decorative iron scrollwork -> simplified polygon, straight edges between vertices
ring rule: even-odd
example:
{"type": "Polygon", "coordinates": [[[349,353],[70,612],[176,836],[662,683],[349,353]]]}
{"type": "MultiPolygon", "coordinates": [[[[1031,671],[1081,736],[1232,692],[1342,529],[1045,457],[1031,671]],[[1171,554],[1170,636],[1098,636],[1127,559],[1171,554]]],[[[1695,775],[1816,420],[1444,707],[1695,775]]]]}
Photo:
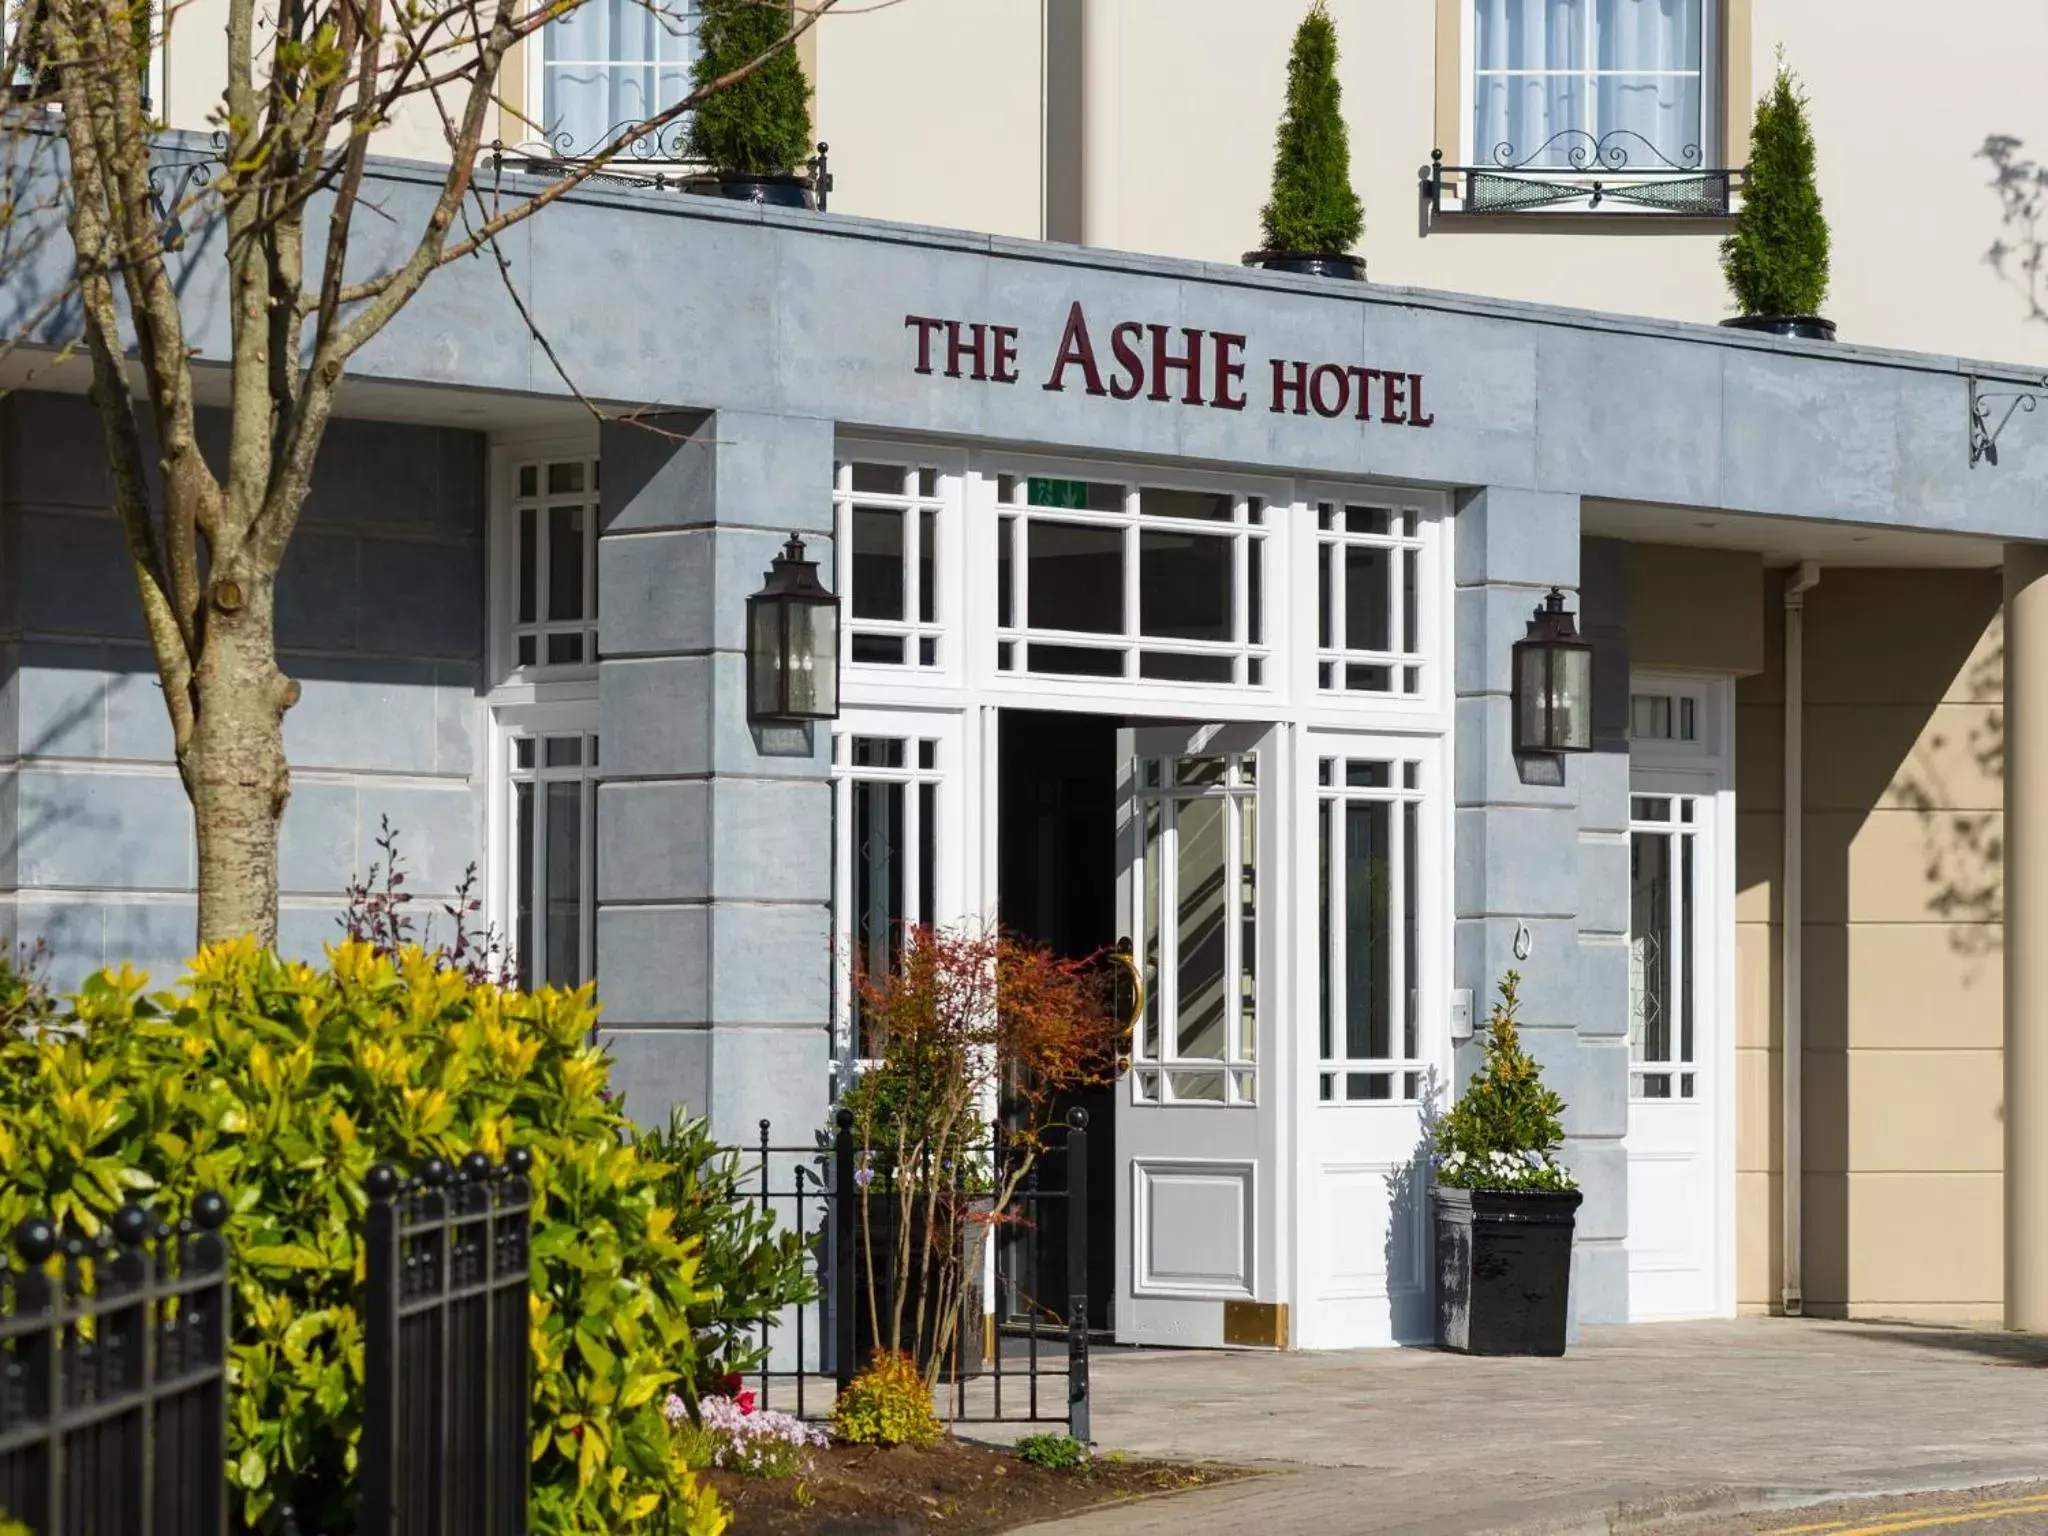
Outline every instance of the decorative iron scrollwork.
{"type": "Polygon", "coordinates": [[[161,238],[164,250],[175,251],[183,248],[186,236],[184,220],[186,212],[197,203],[198,195],[211,187],[216,173],[226,160],[228,141],[225,131],[217,131],[210,137],[210,147],[204,151],[188,144],[173,142],[153,146],[147,176],[151,206],[161,224],[161,238]]]}
{"type": "Polygon", "coordinates": [[[1973,468],[1981,461],[1995,468],[1999,464],[1997,441],[2016,412],[2034,413],[2042,395],[2048,395],[2048,377],[2038,384],[1990,389],[1981,388],[1978,378],[1972,376],[1967,380],[1968,398],[1969,464],[1973,468]],[[1991,424],[1992,402],[2001,400],[2007,403],[1995,426],[1991,424]]]}
{"type": "Polygon", "coordinates": [[[1439,149],[1420,173],[1422,193],[1432,217],[1452,213],[1514,213],[1579,205],[1592,211],[1610,203],[1682,216],[1725,217],[1731,210],[1733,194],[1746,182],[1747,170],[1703,166],[1703,151],[1697,143],[1683,146],[1674,160],[1641,134],[1619,129],[1598,137],[1585,130],[1571,129],[1556,133],[1526,156],[1508,141],[1494,145],[1488,163],[1472,166],[1447,166],[1439,149]],[[1456,199],[1456,208],[1445,209],[1446,192],[1456,199]]]}

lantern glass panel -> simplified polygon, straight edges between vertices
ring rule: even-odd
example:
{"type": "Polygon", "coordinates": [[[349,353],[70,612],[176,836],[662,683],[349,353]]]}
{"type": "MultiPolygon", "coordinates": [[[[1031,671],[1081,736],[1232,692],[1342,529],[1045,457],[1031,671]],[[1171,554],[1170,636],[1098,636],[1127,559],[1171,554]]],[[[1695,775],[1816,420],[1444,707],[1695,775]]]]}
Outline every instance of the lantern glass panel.
{"type": "Polygon", "coordinates": [[[803,718],[829,718],[837,715],[837,658],[838,606],[835,602],[795,600],[788,604],[789,667],[788,714],[803,718]]]}
{"type": "Polygon", "coordinates": [[[1553,697],[1551,708],[1552,744],[1557,751],[1589,751],[1592,745],[1592,653],[1590,648],[1581,646],[1559,646],[1551,652],[1553,659],[1550,674],[1553,697]]]}
{"type": "Polygon", "coordinates": [[[1548,711],[1550,696],[1548,685],[1548,651],[1533,642],[1515,646],[1513,659],[1517,673],[1514,692],[1516,715],[1514,726],[1514,742],[1518,750],[1546,750],[1549,742],[1548,711]]]}
{"type": "Polygon", "coordinates": [[[773,717],[782,710],[782,666],[784,655],[781,628],[782,603],[772,598],[755,598],[749,602],[749,632],[748,653],[751,712],[758,717],[773,717]]]}

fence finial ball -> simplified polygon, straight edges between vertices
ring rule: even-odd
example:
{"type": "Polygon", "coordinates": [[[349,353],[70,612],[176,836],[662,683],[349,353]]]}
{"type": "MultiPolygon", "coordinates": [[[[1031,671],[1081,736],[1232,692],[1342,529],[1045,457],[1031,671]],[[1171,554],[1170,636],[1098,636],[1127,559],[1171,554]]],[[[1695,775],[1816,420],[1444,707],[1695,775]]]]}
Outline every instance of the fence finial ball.
{"type": "Polygon", "coordinates": [[[118,1243],[124,1247],[133,1248],[141,1245],[150,1229],[147,1215],[140,1207],[131,1203],[122,1205],[114,1214],[111,1221],[113,1233],[118,1243]]]}
{"type": "Polygon", "coordinates": [[[230,1213],[228,1203],[218,1191],[205,1191],[196,1197],[192,1210],[193,1219],[201,1229],[209,1231],[217,1230],[225,1224],[230,1213]]]}
{"type": "Polygon", "coordinates": [[[1086,1109],[1077,1106],[1069,1110],[1066,1118],[1069,1126],[1077,1130],[1085,1130],[1089,1122],[1089,1116],[1086,1109]]]}
{"type": "Polygon", "coordinates": [[[372,1166],[365,1175],[364,1188],[372,1199],[387,1200],[394,1197],[398,1190],[399,1179],[395,1169],[383,1162],[372,1166]]]}
{"type": "Polygon", "coordinates": [[[480,1183],[489,1179],[491,1172],[491,1165],[489,1157],[479,1149],[466,1155],[462,1162],[463,1175],[470,1181],[480,1183]]]}
{"type": "Polygon", "coordinates": [[[503,1164],[511,1173],[523,1177],[531,1170],[533,1159],[530,1150],[522,1146],[515,1146],[507,1151],[503,1164]]]}
{"type": "Polygon", "coordinates": [[[437,1155],[425,1160],[419,1171],[420,1180],[428,1187],[438,1187],[447,1183],[450,1176],[449,1165],[437,1155]]]}
{"type": "Polygon", "coordinates": [[[31,1266],[40,1266],[50,1258],[56,1249],[56,1231],[52,1223],[42,1218],[33,1218],[24,1222],[17,1230],[15,1244],[18,1254],[31,1266]]]}

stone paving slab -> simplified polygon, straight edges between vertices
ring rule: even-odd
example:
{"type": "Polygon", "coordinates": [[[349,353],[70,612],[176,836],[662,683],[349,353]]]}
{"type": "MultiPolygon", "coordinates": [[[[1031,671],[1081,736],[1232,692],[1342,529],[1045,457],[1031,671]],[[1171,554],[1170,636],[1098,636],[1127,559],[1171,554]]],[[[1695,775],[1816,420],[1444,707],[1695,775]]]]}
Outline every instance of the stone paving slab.
{"type": "Polygon", "coordinates": [[[1356,1532],[1559,1532],[1645,1528],[1676,1515],[1813,1504],[1831,1496],[1970,1487],[2048,1476],[2048,1338],[1891,1324],[1749,1319],[1589,1329],[1563,1360],[1476,1360],[1424,1350],[1271,1354],[1148,1351],[1098,1356],[1092,1392],[1098,1444],[1136,1454],[1274,1465],[1273,1477],[1065,1521],[1056,1528],[1086,1536],[1253,1531],[1262,1536],[1356,1532]]]}

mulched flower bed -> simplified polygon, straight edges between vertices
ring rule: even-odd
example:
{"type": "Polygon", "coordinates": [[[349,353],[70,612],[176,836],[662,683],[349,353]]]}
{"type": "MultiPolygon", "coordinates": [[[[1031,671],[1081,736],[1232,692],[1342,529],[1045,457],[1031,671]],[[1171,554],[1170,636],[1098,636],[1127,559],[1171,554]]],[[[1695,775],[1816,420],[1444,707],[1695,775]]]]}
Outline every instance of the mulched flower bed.
{"type": "Polygon", "coordinates": [[[1248,1475],[1236,1468],[1095,1457],[1081,1470],[1056,1472],[1028,1465],[1006,1450],[949,1440],[930,1451],[838,1445],[816,1452],[811,1474],[801,1479],[762,1480],[716,1470],[698,1474],[710,1480],[735,1518],[728,1536],[979,1536],[1050,1520],[1110,1502],[1198,1488],[1248,1475]]]}

